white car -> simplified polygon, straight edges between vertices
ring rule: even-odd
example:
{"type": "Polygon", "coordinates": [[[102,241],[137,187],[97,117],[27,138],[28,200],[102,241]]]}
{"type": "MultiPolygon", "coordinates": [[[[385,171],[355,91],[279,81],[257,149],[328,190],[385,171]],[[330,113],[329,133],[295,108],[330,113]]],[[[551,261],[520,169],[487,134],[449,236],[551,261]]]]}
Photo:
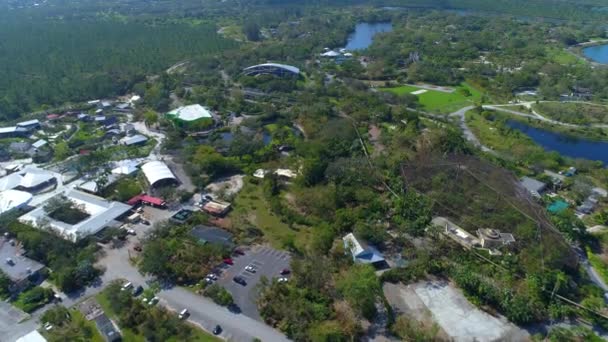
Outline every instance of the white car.
{"type": "Polygon", "coordinates": [[[254,273],[256,272],[255,268],[251,265],[249,265],[245,267],[245,270],[249,272],[254,273]]]}
{"type": "Polygon", "coordinates": [[[54,327],[51,323],[47,322],[44,326],[44,328],[46,331],[50,331],[54,327]]]}
{"type": "Polygon", "coordinates": [[[209,284],[213,283],[213,279],[208,276],[205,278],[204,277],[204,281],[208,284],[209,284]]]}
{"type": "Polygon", "coordinates": [[[278,279],[278,282],[281,283],[286,283],[288,280],[288,278],[284,277],[282,277],[278,279]]]}
{"type": "Polygon", "coordinates": [[[211,279],[215,281],[216,280],[218,280],[218,276],[216,274],[212,273],[209,274],[205,277],[211,279]]]}
{"type": "Polygon", "coordinates": [[[121,291],[125,291],[131,289],[133,286],[131,282],[128,282],[126,283],[122,286],[121,291]]]}
{"type": "Polygon", "coordinates": [[[178,315],[179,320],[180,319],[184,319],[188,317],[189,315],[189,313],[187,309],[183,309],[178,315]]]}
{"type": "Polygon", "coordinates": [[[159,299],[159,298],[155,296],[149,300],[148,305],[153,305],[157,303],[158,303],[159,299]]]}

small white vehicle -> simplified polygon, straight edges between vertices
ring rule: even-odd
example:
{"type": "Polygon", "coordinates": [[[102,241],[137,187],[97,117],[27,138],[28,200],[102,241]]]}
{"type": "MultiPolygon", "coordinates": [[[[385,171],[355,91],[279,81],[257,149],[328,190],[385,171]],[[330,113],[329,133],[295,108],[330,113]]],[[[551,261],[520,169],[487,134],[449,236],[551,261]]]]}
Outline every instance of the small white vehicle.
{"type": "Polygon", "coordinates": [[[148,305],[150,305],[150,306],[155,304],[158,303],[159,299],[159,298],[155,296],[149,300],[148,305]]]}
{"type": "Polygon", "coordinates": [[[54,326],[51,323],[47,322],[44,326],[45,331],[49,331],[52,330],[54,326]]]}
{"type": "Polygon", "coordinates": [[[288,280],[288,278],[284,277],[282,277],[278,279],[278,282],[281,283],[286,283],[288,280]]]}
{"type": "Polygon", "coordinates": [[[184,319],[188,317],[189,315],[189,313],[187,309],[183,309],[178,315],[179,320],[180,319],[184,319]]]}
{"type": "Polygon", "coordinates": [[[254,273],[256,272],[255,268],[251,265],[249,265],[245,267],[245,270],[249,272],[254,273]]]}
{"type": "Polygon", "coordinates": [[[121,290],[121,291],[125,291],[131,289],[133,286],[134,285],[130,282],[125,283],[122,287],[121,290]]]}

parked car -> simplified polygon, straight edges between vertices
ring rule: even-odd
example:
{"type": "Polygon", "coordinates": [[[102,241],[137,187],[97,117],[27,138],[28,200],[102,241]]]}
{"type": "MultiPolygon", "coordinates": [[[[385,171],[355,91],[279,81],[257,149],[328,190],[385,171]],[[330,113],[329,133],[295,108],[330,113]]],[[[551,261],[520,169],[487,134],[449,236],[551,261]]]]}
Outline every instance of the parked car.
{"type": "Polygon", "coordinates": [[[48,331],[52,330],[54,326],[50,323],[48,322],[44,325],[44,329],[47,331],[48,331]]]}
{"type": "Polygon", "coordinates": [[[214,335],[219,335],[222,331],[222,329],[220,325],[216,325],[212,332],[213,332],[214,335]]]}
{"type": "Polygon", "coordinates": [[[281,283],[286,283],[288,280],[288,278],[284,277],[282,277],[278,279],[278,282],[281,283]]]}
{"type": "Polygon", "coordinates": [[[215,281],[216,280],[218,280],[218,276],[214,273],[211,273],[206,276],[206,277],[211,279],[215,281]]]}
{"type": "Polygon", "coordinates": [[[245,270],[252,273],[255,273],[256,271],[255,267],[251,266],[253,265],[249,265],[245,267],[245,270]]]}
{"type": "Polygon", "coordinates": [[[137,235],[135,230],[133,229],[127,229],[127,233],[130,235],[134,235],[133,236],[137,235]]]}
{"type": "Polygon", "coordinates": [[[148,305],[153,305],[157,303],[158,303],[159,299],[159,298],[155,296],[148,301],[148,305]]]}
{"type": "Polygon", "coordinates": [[[121,290],[121,291],[125,291],[131,289],[133,286],[134,285],[130,282],[125,283],[122,287],[121,290]]]}
{"type": "Polygon", "coordinates": [[[233,281],[243,286],[246,286],[247,284],[247,283],[244,278],[239,276],[235,276],[233,279],[233,281]]]}
{"type": "Polygon", "coordinates": [[[189,315],[189,313],[187,309],[183,309],[178,315],[178,318],[181,319],[186,319],[189,315]]]}
{"type": "Polygon", "coordinates": [[[292,272],[288,269],[283,269],[282,271],[281,269],[280,275],[287,275],[291,273],[292,272]]]}
{"type": "Polygon", "coordinates": [[[141,252],[142,251],[142,247],[140,245],[136,245],[133,249],[138,252],[141,252]]]}
{"type": "Polygon", "coordinates": [[[150,225],[150,222],[148,220],[142,219],[141,222],[141,224],[146,225],[150,225]]]}
{"type": "Polygon", "coordinates": [[[226,258],[222,261],[225,261],[223,262],[229,265],[234,265],[234,263],[232,259],[230,258],[226,258]]]}
{"type": "Polygon", "coordinates": [[[245,252],[240,249],[235,249],[234,252],[234,254],[239,255],[245,255],[245,252]]]}
{"type": "Polygon", "coordinates": [[[133,295],[135,296],[139,296],[143,291],[144,290],[142,286],[140,285],[141,286],[137,286],[133,291],[133,295]]]}

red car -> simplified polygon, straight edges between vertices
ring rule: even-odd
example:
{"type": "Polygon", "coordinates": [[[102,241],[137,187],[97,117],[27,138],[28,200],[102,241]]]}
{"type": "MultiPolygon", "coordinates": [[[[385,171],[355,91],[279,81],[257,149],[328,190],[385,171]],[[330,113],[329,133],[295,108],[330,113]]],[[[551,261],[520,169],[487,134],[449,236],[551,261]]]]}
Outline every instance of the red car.
{"type": "Polygon", "coordinates": [[[230,258],[226,258],[222,261],[225,261],[223,262],[229,265],[233,265],[234,264],[232,259],[230,258]]]}
{"type": "Polygon", "coordinates": [[[286,275],[291,273],[292,272],[288,269],[285,269],[281,270],[280,274],[282,275],[286,275]]]}

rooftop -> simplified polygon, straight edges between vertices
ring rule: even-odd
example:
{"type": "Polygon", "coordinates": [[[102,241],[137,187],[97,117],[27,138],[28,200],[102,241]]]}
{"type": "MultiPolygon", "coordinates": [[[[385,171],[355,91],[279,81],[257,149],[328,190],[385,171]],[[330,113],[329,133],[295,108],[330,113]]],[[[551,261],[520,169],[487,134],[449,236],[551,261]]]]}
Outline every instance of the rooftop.
{"type": "Polygon", "coordinates": [[[47,340],[36,330],[34,330],[29,333],[17,339],[16,342],[47,342],[47,340]]]}
{"type": "Polygon", "coordinates": [[[276,63],[262,63],[264,64],[260,64],[248,67],[242,70],[246,72],[251,71],[252,71],[256,69],[265,68],[275,68],[280,69],[296,74],[300,74],[300,69],[296,67],[288,65],[276,63]]]}
{"type": "Polygon", "coordinates": [[[26,192],[14,190],[6,190],[0,192],[0,215],[8,212],[14,209],[19,208],[28,204],[32,199],[32,195],[26,192]]]}
{"type": "Polygon", "coordinates": [[[152,186],[158,182],[164,180],[172,180],[177,181],[177,179],[173,173],[166,164],[160,161],[150,161],[142,166],[141,168],[150,185],[152,186]]]}
{"type": "Polygon", "coordinates": [[[355,236],[352,232],[343,237],[343,241],[345,245],[345,247],[349,249],[353,257],[356,262],[365,263],[377,263],[382,262],[385,260],[382,254],[375,248],[371,246],[362,244],[355,236]]]}
{"type": "Polygon", "coordinates": [[[24,251],[18,243],[13,242],[14,247],[6,237],[0,237],[0,269],[14,282],[18,282],[27,278],[31,275],[44,268],[45,266],[38,262],[23,256],[24,251]],[[9,258],[13,262],[8,263],[9,258]]]}
{"type": "Polygon", "coordinates": [[[193,228],[191,232],[191,235],[205,243],[219,244],[227,246],[232,246],[232,234],[225,230],[217,227],[199,225],[193,228]]]}
{"type": "Polygon", "coordinates": [[[138,135],[129,136],[125,137],[120,140],[121,143],[128,146],[131,145],[142,143],[146,142],[148,139],[147,137],[138,134],[138,135]]]}
{"type": "Polygon", "coordinates": [[[65,238],[72,241],[76,241],[82,238],[96,233],[108,226],[115,224],[115,219],[127,213],[131,208],[131,206],[119,202],[109,201],[97,196],[76,190],[67,190],[66,192],[57,196],[64,195],[73,202],[78,205],[82,206],[83,210],[91,216],[76,224],[72,225],[52,219],[46,213],[43,205],[19,218],[20,222],[32,225],[33,227],[40,228],[40,222],[47,222],[50,227],[56,230],[65,238]]]}
{"type": "Polygon", "coordinates": [[[546,184],[535,179],[527,177],[523,177],[520,182],[523,187],[534,195],[537,196],[546,189],[546,184]]]}
{"type": "Polygon", "coordinates": [[[183,106],[178,108],[171,111],[166,114],[170,116],[174,116],[177,119],[190,122],[205,118],[209,119],[213,117],[212,116],[209,110],[199,104],[193,104],[195,105],[183,106]]]}

